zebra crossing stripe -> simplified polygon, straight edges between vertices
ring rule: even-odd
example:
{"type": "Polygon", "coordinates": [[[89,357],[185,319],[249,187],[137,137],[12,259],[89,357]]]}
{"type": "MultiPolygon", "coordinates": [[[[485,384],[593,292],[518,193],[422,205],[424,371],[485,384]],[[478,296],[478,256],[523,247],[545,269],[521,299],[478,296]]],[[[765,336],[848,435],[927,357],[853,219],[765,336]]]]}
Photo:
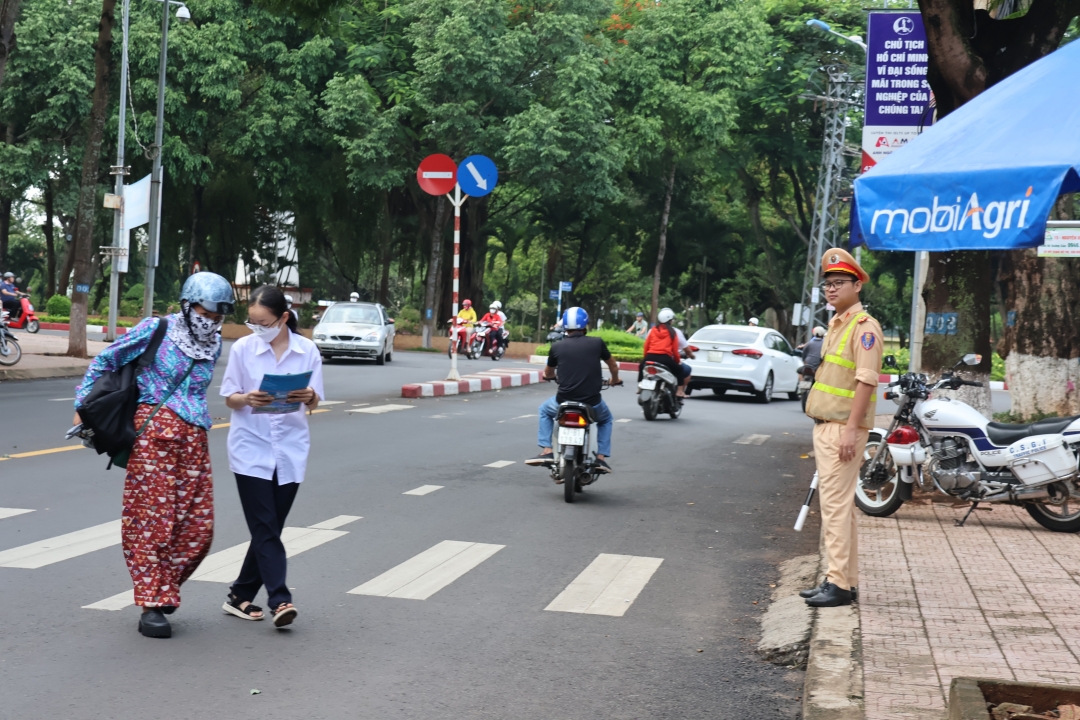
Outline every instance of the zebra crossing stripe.
{"type": "Polygon", "coordinates": [[[408,599],[425,600],[453,582],[506,546],[499,545],[446,540],[441,542],[373,579],[349,591],[352,594],[408,599]]]}
{"type": "Polygon", "coordinates": [[[103,524],[0,552],[0,567],[35,569],[121,543],[120,531],[121,521],[115,520],[103,524]]]}
{"type": "Polygon", "coordinates": [[[618,617],[624,615],[664,559],[610,554],[601,554],[546,607],[547,611],[605,615],[618,617]]]}
{"type": "Polygon", "coordinates": [[[4,519],[28,513],[35,512],[31,509],[5,508],[0,508],[0,519],[4,519]]]}

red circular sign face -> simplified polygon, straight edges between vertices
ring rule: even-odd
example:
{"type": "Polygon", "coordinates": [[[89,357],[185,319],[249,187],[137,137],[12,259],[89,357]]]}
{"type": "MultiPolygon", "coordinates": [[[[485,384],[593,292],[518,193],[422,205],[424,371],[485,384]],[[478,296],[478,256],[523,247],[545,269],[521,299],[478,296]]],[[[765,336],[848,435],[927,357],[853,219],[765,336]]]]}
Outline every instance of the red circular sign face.
{"type": "Polygon", "coordinates": [[[457,166],[449,156],[442,154],[432,154],[422,160],[417,170],[417,180],[422,190],[433,195],[442,195],[452,191],[456,183],[457,166]]]}

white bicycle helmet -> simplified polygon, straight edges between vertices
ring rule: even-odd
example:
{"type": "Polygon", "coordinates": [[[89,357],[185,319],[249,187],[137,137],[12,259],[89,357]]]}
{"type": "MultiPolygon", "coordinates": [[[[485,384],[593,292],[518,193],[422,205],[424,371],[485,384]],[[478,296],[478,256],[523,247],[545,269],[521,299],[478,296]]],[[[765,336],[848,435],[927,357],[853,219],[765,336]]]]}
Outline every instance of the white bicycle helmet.
{"type": "Polygon", "coordinates": [[[675,317],[674,311],[669,308],[662,308],[659,312],[657,317],[658,323],[668,323],[672,321],[675,317]]]}

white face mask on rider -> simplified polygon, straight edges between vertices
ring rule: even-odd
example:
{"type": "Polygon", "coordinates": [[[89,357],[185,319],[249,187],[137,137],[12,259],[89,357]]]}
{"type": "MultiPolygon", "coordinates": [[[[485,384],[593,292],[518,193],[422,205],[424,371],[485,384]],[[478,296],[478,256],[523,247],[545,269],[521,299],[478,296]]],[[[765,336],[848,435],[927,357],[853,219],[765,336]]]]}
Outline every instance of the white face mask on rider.
{"type": "Polygon", "coordinates": [[[267,326],[258,325],[247,321],[246,325],[256,337],[267,344],[271,343],[280,333],[284,325],[279,325],[275,323],[275,325],[267,326]]]}

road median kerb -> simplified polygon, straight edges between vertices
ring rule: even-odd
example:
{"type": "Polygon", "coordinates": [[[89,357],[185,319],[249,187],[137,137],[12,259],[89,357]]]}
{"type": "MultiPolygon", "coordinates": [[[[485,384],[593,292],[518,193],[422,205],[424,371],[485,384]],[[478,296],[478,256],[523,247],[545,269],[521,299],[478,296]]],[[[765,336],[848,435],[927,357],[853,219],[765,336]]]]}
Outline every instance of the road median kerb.
{"type": "Polygon", "coordinates": [[[508,368],[504,370],[491,370],[462,376],[461,380],[455,381],[446,380],[402,385],[401,398],[440,397],[468,393],[490,391],[522,386],[541,382],[541,371],[528,369],[508,368]]]}
{"type": "MultiPolygon", "coordinates": [[[[863,668],[860,621],[857,605],[842,607],[814,609],[803,695],[803,720],[863,720],[865,716],[863,668]]],[[[819,576],[824,575],[824,551],[822,534],[819,576]]]]}

